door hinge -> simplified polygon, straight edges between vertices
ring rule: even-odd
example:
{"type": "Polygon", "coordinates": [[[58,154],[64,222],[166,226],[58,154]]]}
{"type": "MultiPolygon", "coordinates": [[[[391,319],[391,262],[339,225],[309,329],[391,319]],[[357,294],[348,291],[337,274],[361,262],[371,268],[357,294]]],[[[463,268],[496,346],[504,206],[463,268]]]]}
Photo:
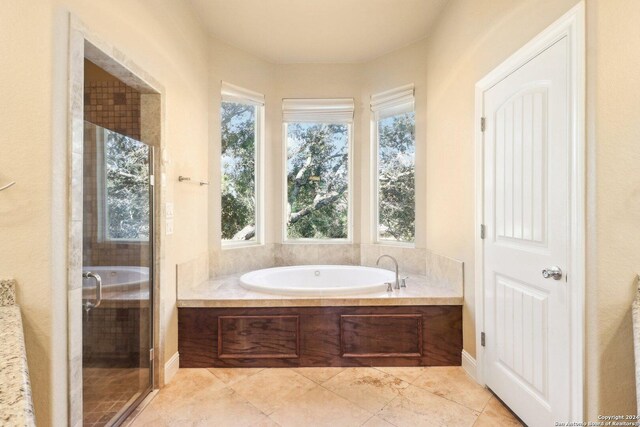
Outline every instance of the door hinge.
{"type": "Polygon", "coordinates": [[[154,186],[155,184],[154,179],[155,181],[155,177],[154,175],[150,175],[149,178],[149,182],[151,186],[154,186]]]}
{"type": "Polygon", "coordinates": [[[481,132],[484,132],[486,128],[486,118],[481,116],[480,121],[481,132]]]}
{"type": "Polygon", "coordinates": [[[152,361],[154,360],[154,350],[152,347],[149,351],[149,360],[152,361]]]}
{"type": "Polygon", "coordinates": [[[483,332],[481,332],[481,346],[484,347],[485,345],[485,333],[483,332]]]}
{"type": "Polygon", "coordinates": [[[486,235],[486,228],[484,224],[481,224],[480,227],[480,237],[481,239],[485,239],[486,235]]]}

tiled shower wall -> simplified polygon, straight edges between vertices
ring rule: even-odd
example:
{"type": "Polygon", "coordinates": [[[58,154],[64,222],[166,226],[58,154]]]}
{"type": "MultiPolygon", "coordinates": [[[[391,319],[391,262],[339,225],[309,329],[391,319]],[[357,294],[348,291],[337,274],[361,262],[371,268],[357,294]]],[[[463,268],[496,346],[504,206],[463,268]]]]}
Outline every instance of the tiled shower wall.
{"type": "Polygon", "coordinates": [[[85,120],[100,126],[128,136],[140,141],[140,93],[134,89],[119,81],[90,81],[85,84],[84,100],[85,114],[85,120]]]}
{"type": "Polygon", "coordinates": [[[150,315],[148,304],[138,301],[117,301],[109,300],[103,305],[83,314],[87,320],[83,332],[83,360],[91,366],[116,367],[148,367],[149,357],[149,340],[148,336],[150,315]]]}
{"type": "MultiPolygon", "coordinates": [[[[96,136],[92,126],[85,125],[84,164],[84,199],[83,232],[84,239],[83,264],[87,266],[149,266],[150,248],[148,244],[135,243],[131,244],[102,241],[98,238],[98,216],[97,163],[96,136]]],[[[85,84],[84,107],[84,115],[85,121],[125,135],[140,141],[140,93],[134,89],[117,80],[111,81],[89,81],[85,84]]]]}

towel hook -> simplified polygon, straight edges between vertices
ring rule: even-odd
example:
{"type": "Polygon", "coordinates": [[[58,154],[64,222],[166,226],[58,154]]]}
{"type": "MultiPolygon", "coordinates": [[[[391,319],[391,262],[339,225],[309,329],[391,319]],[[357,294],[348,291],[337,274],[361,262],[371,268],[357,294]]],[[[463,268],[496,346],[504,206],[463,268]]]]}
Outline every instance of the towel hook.
{"type": "MultiPolygon", "coordinates": [[[[191,181],[191,178],[186,176],[179,176],[178,179],[179,182],[182,182],[191,181]]],[[[198,181],[198,184],[201,186],[209,185],[209,182],[205,181],[198,181]]]]}
{"type": "Polygon", "coordinates": [[[4,186],[0,187],[0,191],[6,190],[7,189],[11,187],[17,183],[14,181],[4,186]]]}

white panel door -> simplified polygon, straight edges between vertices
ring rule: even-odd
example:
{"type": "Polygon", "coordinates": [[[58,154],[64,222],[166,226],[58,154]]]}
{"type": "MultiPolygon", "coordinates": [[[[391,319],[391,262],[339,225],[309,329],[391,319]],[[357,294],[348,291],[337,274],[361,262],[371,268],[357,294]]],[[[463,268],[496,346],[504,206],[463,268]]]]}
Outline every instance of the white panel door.
{"type": "Polygon", "coordinates": [[[484,219],[486,230],[484,244],[485,334],[484,364],[486,384],[529,426],[549,426],[555,421],[567,421],[570,409],[570,357],[569,350],[570,312],[566,275],[569,263],[570,155],[570,110],[568,76],[568,40],[562,38],[484,93],[483,112],[485,119],[484,146],[484,219]],[[552,276],[544,277],[542,270],[557,267],[563,271],[558,281],[552,276]]]}

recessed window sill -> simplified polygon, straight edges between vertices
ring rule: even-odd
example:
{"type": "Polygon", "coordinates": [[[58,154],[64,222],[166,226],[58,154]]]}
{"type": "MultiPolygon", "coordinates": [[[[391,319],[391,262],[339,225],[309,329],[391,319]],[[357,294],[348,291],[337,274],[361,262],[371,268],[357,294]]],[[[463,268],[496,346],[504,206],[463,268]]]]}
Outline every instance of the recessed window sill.
{"type": "Polygon", "coordinates": [[[316,244],[320,245],[329,244],[335,245],[344,244],[349,244],[349,245],[353,244],[353,240],[341,239],[328,239],[324,240],[320,239],[295,239],[291,240],[285,240],[281,243],[284,245],[299,245],[304,244],[309,245],[316,244]]]}
{"type": "Polygon", "coordinates": [[[397,247],[404,248],[415,249],[416,247],[415,243],[404,242],[384,241],[378,241],[373,243],[376,245],[383,246],[397,247]]]}
{"type": "Polygon", "coordinates": [[[264,243],[260,242],[252,242],[240,241],[238,242],[222,242],[221,245],[221,249],[223,250],[238,249],[245,248],[249,248],[264,247],[265,245],[264,243]]]}

